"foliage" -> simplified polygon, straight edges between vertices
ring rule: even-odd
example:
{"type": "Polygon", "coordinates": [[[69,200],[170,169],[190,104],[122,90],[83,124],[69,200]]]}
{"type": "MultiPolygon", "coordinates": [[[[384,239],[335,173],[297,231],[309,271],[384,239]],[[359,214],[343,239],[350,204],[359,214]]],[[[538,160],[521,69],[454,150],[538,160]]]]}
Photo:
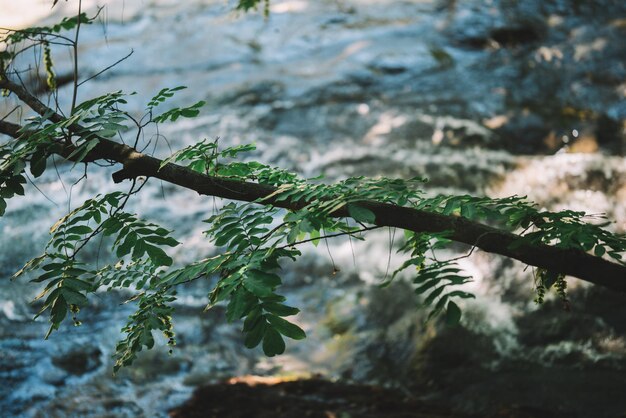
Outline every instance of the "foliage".
{"type": "MultiPolygon", "coordinates": [[[[286,259],[296,260],[301,254],[298,246],[342,236],[365,240],[365,232],[382,227],[368,203],[375,202],[489,224],[519,234],[514,246],[543,244],[593,253],[597,257],[608,257],[620,263],[626,247],[626,239],[589,222],[585,213],[572,211],[548,212],[518,196],[500,199],[451,195],[428,196],[422,189],[425,178],[401,179],[355,177],[327,185],[320,178],[306,179],[282,169],[243,159],[241,155],[256,148],[250,144],[221,148],[218,140],[204,140],[177,151],[160,163],[159,171],[176,162],[206,176],[275,187],[275,191],[252,203],[228,203],[207,220],[206,236],[220,250],[217,254],[177,268],[167,250],[180,244],[168,230],[123,210],[127,201],[143,187],[134,180],[129,191],[95,196],[69,212],[50,229],[50,239],[42,255],[29,261],[14,277],[30,272],[37,276],[31,281],[42,284],[40,315],[49,314],[50,327],[46,338],[71,314],[75,325],[81,324],[77,317],[88,304],[88,296],[102,290],[121,289],[133,292],[137,309],[122,330],[126,337],[116,345],[115,369],[131,364],[141,350],[154,346],[153,330],[163,334],[172,348],[175,344],[172,320],[177,287],[201,279],[215,279],[215,284],[207,295],[207,309],[223,302],[228,321],[243,321],[244,346],[251,348],[261,345],[265,355],[272,356],[285,352],[284,337],[296,340],[305,338],[305,331],[287,319],[300,311],[286,304],[286,298],[279,293],[281,263],[286,259]],[[81,252],[99,236],[111,236],[116,263],[97,268],[81,260],[81,252]],[[289,210],[276,207],[288,202],[289,210]]],[[[35,179],[51,168],[46,161],[51,154],[60,154],[75,164],[92,162],[93,151],[105,140],[121,138],[135,129],[135,148],[145,127],[197,116],[205,102],[162,110],[168,99],[186,87],[163,88],[147,103],[145,113],[139,120],[124,109],[128,94],[118,90],[75,105],[65,118],[51,108],[25,121],[16,137],[0,145],[0,216],[4,214],[8,199],[24,194],[28,168],[35,179]]],[[[384,285],[400,277],[410,278],[423,305],[429,308],[429,320],[443,313],[449,326],[458,324],[462,316],[458,301],[475,297],[463,289],[471,279],[452,259],[441,260],[436,256],[452,246],[450,231],[435,233],[407,231],[399,250],[409,256],[384,285]]],[[[24,42],[39,43],[43,49],[42,58],[50,91],[56,90],[54,67],[49,43],[69,39],[59,34],[94,21],[81,14],[56,25],[9,32],[2,40],[8,48],[0,53],[0,80],[11,74],[14,58],[29,48],[24,42]]],[[[548,288],[555,287],[559,297],[567,304],[566,281],[560,272],[536,269],[537,303],[541,303],[548,288]]],[[[236,8],[246,10],[256,7],[261,0],[240,0],[236,8]]]]}
{"type": "Polygon", "coordinates": [[[246,12],[253,9],[257,9],[259,4],[263,3],[263,12],[266,17],[269,16],[270,6],[270,0],[238,0],[237,9],[246,12]]]}

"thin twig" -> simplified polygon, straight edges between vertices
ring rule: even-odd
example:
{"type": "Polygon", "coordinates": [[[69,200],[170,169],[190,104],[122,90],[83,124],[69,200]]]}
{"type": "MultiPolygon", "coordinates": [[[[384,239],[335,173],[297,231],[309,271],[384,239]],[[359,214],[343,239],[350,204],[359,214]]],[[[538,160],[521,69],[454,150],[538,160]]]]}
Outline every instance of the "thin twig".
{"type": "MultiPolygon", "coordinates": [[[[352,257],[353,261],[353,265],[356,269],[357,267],[356,258],[353,245],[352,243],[352,239],[351,235],[348,235],[348,240],[350,247],[352,257]]],[[[346,219],[345,221],[348,226],[350,226],[349,223],[349,219],[346,219]]]]}
{"type": "Polygon", "coordinates": [[[21,105],[17,105],[3,117],[0,120],[1,121],[3,121],[7,119],[10,115],[16,111],[21,108],[21,105]]]}
{"type": "MultiPolygon", "coordinates": [[[[127,203],[131,195],[138,193],[143,187],[147,181],[143,183],[137,190],[134,190],[136,184],[136,180],[134,178],[130,188],[121,204],[116,207],[115,210],[110,213],[109,217],[113,217],[123,209],[127,203]]],[[[75,248],[71,258],[74,259],[80,250],[85,247],[87,243],[91,241],[91,239],[98,235],[102,230],[102,224],[101,222],[86,238],[82,239],[80,245],[76,248],[75,248]]]]}
{"type": "Polygon", "coordinates": [[[35,183],[26,172],[25,170],[24,173],[24,174],[31,185],[43,196],[49,201],[55,205],[55,206],[59,206],[59,205],[43,192],[35,183]]]}
{"type": "MultiPolygon", "coordinates": [[[[591,255],[580,249],[559,247],[539,242],[530,242],[511,232],[464,218],[432,212],[423,208],[410,208],[372,201],[363,201],[362,206],[374,212],[378,226],[395,227],[420,233],[438,233],[450,230],[450,239],[462,243],[476,246],[485,251],[500,254],[538,267],[563,273],[622,292],[626,292],[626,263],[615,262],[591,255]]],[[[98,148],[88,157],[92,160],[112,160],[124,165],[123,169],[113,173],[113,181],[118,183],[124,180],[141,176],[154,177],[195,191],[201,194],[242,201],[255,202],[291,210],[299,210],[304,206],[304,202],[279,200],[274,197],[280,191],[276,186],[204,175],[175,164],[164,165],[162,160],[142,154],[131,148],[105,138],[99,138],[98,148]]],[[[62,122],[64,118],[50,109],[16,83],[4,78],[0,82],[0,88],[7,88],[17,95],[19,99],[41,115],[49,115],[49,120],[55,123],[62,122]]],[[[18,135],[11,124],[4,122],[0,124],[1,132],[14,136],[18,135]]],[[[347,208],[341,208],[332,213],[333,218],[347,216],[347,208]]],[[[67,146],[57,153],[62,154],[73,149],[67,146]]]]}
{"type": "Polygon", "coordinates": [[[83,84],[87,82],[96,78],[101,75],[105,72],[119,64],[130,57],[134,52],[135,51],[131,49],[130,53],[124,57],[120,59],[114,63],[106,67],[100,71],[86,79],[77,84],[77,87],[79,87],[83,84]]]}
{"type": "MultiPolygon", "coordinates": [[[[452,262],[467,258],[471,256],[474,251],[477,247],[476,246],[472,246],[470,250],[467,254],[453,258],[447,260],[444,262],[452,262]]],[[[434,260],[437,261],[439,260],[434,260]]]]}
{"type": "Polygon", "coordinates": [[[73,114],[76,104],[78,89],[79,86],[78,81],[78,41],[81,24],[82,0],[79,0],[78,5],[77,23],[74,43],[73,46],[74,53],[73,74],[73,83],[74,85],[72,99],[70,114],[73,114]]]}
{"type": "Polygon", "coordinates": [[[58,167],[56,163],[56,159],[54,155],[52,157],[54,169],[57,176],[66,195],[67,196],[68,196],[68,192],[58,169],[58,167]]]}
{"type": "Polygon", "coordinates": [[[348,235],[353,235],[371,230],[382,228],[382,226],[374,226],[370,227],[366,227],[362,229],[354,231],[347,231],[339,233],[320,236],[321,237],[307,239],[305,240],[299,241],[276,248],[278,250],[293,247],[302,244],[315,241],[322,240],[326,240],[327,238],[331,238],[343,236],[348,235]]]}
{"type": "Polygon", "coordinates": [[[476,239],[476,244],[471,246],[471,248],[469,252],[465,255],[454,258],[445,261],[449,262],[454,261],[470,257],[473,253],[474,251],[477,247],[477,245],[481,238],[490,233],[487,232],[482,234],[476,239]]]}
{"type": "Polygon", "coordinates": [[[396,228],[393,228],[393,233],[391,227],[389,230],[390,243],[389,246],[389,251],[386,269],[385,274],[383,278],[383,281],[387,278],[389,273],[391,262],[393,246],[395,242],[395,240],[396,228]]]}

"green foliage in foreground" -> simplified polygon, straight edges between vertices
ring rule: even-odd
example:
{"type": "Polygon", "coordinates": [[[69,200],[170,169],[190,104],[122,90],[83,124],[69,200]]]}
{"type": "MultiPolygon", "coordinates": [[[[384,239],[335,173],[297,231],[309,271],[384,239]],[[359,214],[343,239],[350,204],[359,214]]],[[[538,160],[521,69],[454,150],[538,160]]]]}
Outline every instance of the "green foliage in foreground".
{"type": "MultiPolygon", "coordinates": [[[[218,248],[216,255],[176,268],[167,250],[180,244],[169,231],[124,210],[126,203],[141,187],[134,181],[129,191],[95,196],[71,211],[50,229],[50,239],[42,255],[28,262],[13,278],[28,274],[44,287],[38,298],[44,302],[37,316],[48,315],[50,323],[49,336],[70,315],[79,326],[78,314],[88,305],[88,296],[102,290],[121,289],[134,293],[130,300],[138,307],[122,330],[125,336],[117,345],[115,370],[132,363],[139,352],[154,345],[153,331],[162,332],[171,347],[176,344],[172,321],[177,287],[202,279],[212,287],[207,293],[207,310],[219,302],[227,305],[226,316],[229,321],[243,321],[244,344],[250,348],[261,345],[265,355],[272,356],[285,352],[285,337],[296,340],[305,338],[305,332],[287,318],[298,313],[279,292],[281,284],[280,269],[284,260],[296,260],[301,253],[298,247],[306,243],[316,245],[331,238],[341,236],[364,241],[367,231],[378,228],[374,213],[358,202],[375,201],[485,222],[522,235],[521,243],[541,243],[591,252],[599,257],[606,256],[619,262],[626,247],[626,239],[589,223],[584,212],[543,212],[520,196],[499,199],[451,195],[429,197],[421,190],[425,179],[351,178],[329,185],[317,179],[305,179],[285,170],[241,158],[239,154],[255,150],[252,144],[221,149],[216,141],[204,140],[174,153],[160,165],[179,163],[199,173],[278,187],[275,193],[254,203],[227,203],[206,221],[206,238],[218,248]],[[97,268],[83,260],[82,252],[100,236],[110,236],[115,263],[97,268]],[[300,209],[290,211],[266,205],[269,198],[296,204],[300,209]],[[335,218],[338,210],[346,210],[350,217],[335,218]]],[[[204,103],[199,102],[183,108],[161,109],[168,100],[185,86],[161,89],[147,104],[145,113],[139,121],[125,111],[126,95],[120,91],[93,98],[75,106],[70,115],[62,121],[51,122],[52,112],[30,118],[23,125],[21,136],[0,144],[0,216],[4,214],[9,199],[23,194],[29,171],[35,179],[50,169],[47,159],[69,141],[76,147],[67,158],[79,163],[104,139],[122,137],[133,129],[136,147],[142,131],[148,126],[197,116],[204,103]]],[[[455,325],[462,319],[458,300],[474,298],[462,287],[472,279],[456,265],[455,259],[442,260],[435,255],[451,246],[449,233],[418,233],[407,231],[399,250],[408,257],[383,285],[399,277],[410,278],[423,305],[429,309],[428,319],[443,314],[448,324],[455,325]]],[[[58,32],[92,21],[81,15],[49,28],[38,28],[13,32],[3,39],[10,47],[27,41],[42,41],[44,62],[50,89],[56,86],[50,49],[45,47],[47,39],[58,40],[58,32]]],[[[546,290],[554,287],[563,301],[567,302],[565,278],[555,272],[537,270],[535,276],[538,303],[543,301],[546,290]]],[[[14,59],[23,50],[10,48],[0,53],[0,74],[11,71],[14,59]]],[[[238,7],[244,10],[257,6],[260,0],[241,1],[238,7]]]]}
{"type": "MultiPolygon", "coordinates": [[[[193,170],[214,175],[278,186],[274,199],[304,203],[301,210],[289,211],[256,203],[228,203],[207,220],[206,237],[221,250],[218,255],[172,270],[172,258],[166,254],[166,248],[180,245],[166,230],[122,210],[129,193],[116,192],[90,199],[60,220],[51,229],[51,238],[44,254],[30,261],[15,277],[27,271],[40,271],[33,281],[44,283],[46,288],[38,298],[46,298],[38,316],[46,312],[50,315],[50,332],[58,328],[69,312],[75,316],[87,303],[87,295],[102,289],[129,289],[136,292],[137,311],[123,329],[127,337],[117,345],[116,368],[131,364],[138,352],[154,345],[152,330],[162,331],[171,346],[175,344],[171,316],[178,286],[197,280],[218,279],[208,296],[207,309],[221,302],[228,304],[226,314],[229,321],[243,320],[244,343],[249,349],[261,344],[266,355],[271,356],[283,353],[285,349],[284,337],[298,340],[305,337],[304,331],[285,318],[297,314],[300,310],[285,304],[285,298],[279,294],[281,259],[296,259],[301,253],[297,246],[309,242],[315,245],[333,236],[348,236],[362,241],[366,231],[376,228],[373,213],[357,203],[367,199],[493,222],[511,230],[527,229],[524,239],[605,253],[618,260],[626,246],[624,240],[582,220],[585,214],[577,212],[545,212],[517,197],[502,199],[476,198],[468,196],[439,196],[428,199],[420,189],[423,180],[350,178],[332,185],[303,179],[294,174],[253,161],[247,162],[236,159],[239,153],[255,148],[248,145],[219,150],[216,143],[205,140],[175,153],[169,160],[185,163],[193,170]],[[113,237],[113,250],[119,261],[96,270],[78,260],[78,253],[99,234],[113,237]],[[346,206],[352,219],[337,219],[332,214],[346,206]]],[[[472,279],[451,261],[435,259],[435,251],[448,248],[451,243],[446,233],[432,234],[407,232],[400,251],[408,253],[409,259],[392,275],[390,280],[404,272],[412,277],[416,294],[421,296],[423,305],[430,308],[429,319],[443,312],[449,325],[457,324],[462,316],[457,300],[475,297],[461,287],[472,279]]],[[[537,275],[538,302],[542,301],[544,292],[556,283],[559,294],[565,301],[564,280],[540,271],[537,275]]],[[[5,182],[2,187],[16,193],[14,184],[5,182]]],[[[15,173],[15,166],[2,165],[2,169],[15,173]]],[[[17,167],[30,163],[31,170],[38,160],[34,158],[17,167]]]]}

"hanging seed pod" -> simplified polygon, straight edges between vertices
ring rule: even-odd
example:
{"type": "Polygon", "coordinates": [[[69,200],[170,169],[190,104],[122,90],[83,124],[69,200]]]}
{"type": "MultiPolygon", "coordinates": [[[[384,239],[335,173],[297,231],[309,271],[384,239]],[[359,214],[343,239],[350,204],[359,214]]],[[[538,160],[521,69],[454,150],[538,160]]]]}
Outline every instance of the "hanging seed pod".
{"type": "Polygon", "coordinates": [[[47,77],[46,80],[47,86],[50,91],[55,91],[57,87],[56,78],[53,68],[53,63],[51,55],[51,50],[48,42],[44,40],[43,44],[43,48],[44,52],[43,56],[46,73],[47,77]]]}
{"type": "Polygon", "coordinates": [[[265,18],[268,18],[270,13],[270,0],[265,0],[264,3],[264,14],[265,18]]]}

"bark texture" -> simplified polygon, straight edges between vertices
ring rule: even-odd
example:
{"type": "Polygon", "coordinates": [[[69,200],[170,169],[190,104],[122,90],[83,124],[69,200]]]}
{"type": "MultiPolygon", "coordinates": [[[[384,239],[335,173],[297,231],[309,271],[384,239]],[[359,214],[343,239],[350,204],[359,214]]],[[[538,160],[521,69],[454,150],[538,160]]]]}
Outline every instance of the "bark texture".
{"type": "MultiPolygon", "coordinates": [[[[399,228],[416,232],[436,232],[451,231],[450,239],[493,253],[516,259],[530,265],[565,274],[621,292],[626,292],[626,266],[603,259],[575,249],[566,249],[543,244],[523,244],[513,250],[511,244],[520,239],[518,235],[458,216],[449,216],[422,210],[368,201],[357,203],[375,213],[375,225],[399,228]]],[[[153,177],[197,192],[202,195],[212,196],[241,201],[253,202],[270,195],[276,191],[275,187],[261,184],[205,175],[175,164],[167,164],[159,170],[162,160],[139,152],[133,148],[101,137],[98,144],[83,161],[88,162],[104,160],[121,164],[123,168],[113,174],[113,181],[117,183],[140,176],[153,177]]],[[[49,115],[51,122],[61,122],[65,117],[54,112],[22,87],[6,79],[0,79],[0,89],[8,89],[40,115],[49,115]]],[[[278,201],[274,198],[265,199],[259,203],[297,211],[303,207],[303,202],[278,201]]],[[[15,138],[28,133],[19,132],[21,126],[0,120],[0,132],[15,138]]],[[[67,157],[75,150],[74,146],[68,140],[59,143],[57,154],[67,157]]],[[[337,217],[350,216],[345,207],[332,214],[337,217]]],[[[76,125],[77,131],[83,128],[76,125]]]]}

